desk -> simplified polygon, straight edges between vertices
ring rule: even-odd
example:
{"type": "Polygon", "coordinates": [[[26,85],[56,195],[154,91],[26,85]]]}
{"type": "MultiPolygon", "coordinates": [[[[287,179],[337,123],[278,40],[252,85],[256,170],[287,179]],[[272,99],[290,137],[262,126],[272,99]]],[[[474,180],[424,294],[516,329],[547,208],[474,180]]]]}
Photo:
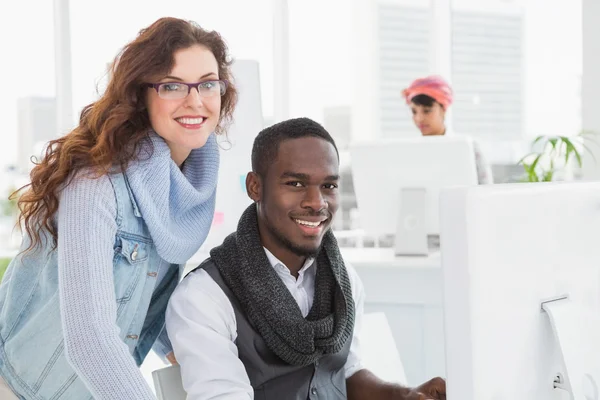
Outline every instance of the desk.
{"type": "MultiPolygon", "coordinates": [[[[345,260],[355,268],[363,283],[366,292],[365,313],[384,312],[388,320],[410,385],[419,384],[435,376],[445,376],[444,336],[443,325],[441,259],[439,251],[427,257],[396,257],[392,248],[341,248],[340,250],[345,260]]],[[[186,273],[197,266],[208,257],[207,253],[200,251],[186,264],[186,273]]]]}
{"type": "Polygon", "coordinates": [[[355,268],[363,283],[366,293],[365,312],[384,312],[389,322],[410,385],[419,384],[435,376],[445,376],[445,356],[443,316],[443,286],[441,270],[441,259],[439,251],[427,257],[395,257],[393,248],[341,248],[341,252],[345,260],[355,268]]]}

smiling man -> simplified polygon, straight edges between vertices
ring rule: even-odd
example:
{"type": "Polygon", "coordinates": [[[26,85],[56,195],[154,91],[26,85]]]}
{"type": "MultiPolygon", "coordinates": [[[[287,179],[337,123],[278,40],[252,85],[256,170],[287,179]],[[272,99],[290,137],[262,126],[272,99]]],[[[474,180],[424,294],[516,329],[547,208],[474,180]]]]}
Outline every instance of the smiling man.
{"type": "Polygon", "coordinates": [[[236,232],[226,238],[223,244],[211,251],[211,257],[187,276],[175,291],[167,311],[167,330],[182,372],[183,383],[189,400],[224,399],[298,400],[315,399],[391,399],[406,400],[445,399],[445,383],[439,377],[413,389],[381,381],[362,367],[358,335],[363,313],[364,291],[356,272],[343,260],[330,227],[338,207],[339,155],[334,141],[324,128],[310,119],[301,118],[282,122],[260,132],[255,140],[252,152],[252,169],[246,179],[247,193],[254,202],[242,215],[236,232]]]}

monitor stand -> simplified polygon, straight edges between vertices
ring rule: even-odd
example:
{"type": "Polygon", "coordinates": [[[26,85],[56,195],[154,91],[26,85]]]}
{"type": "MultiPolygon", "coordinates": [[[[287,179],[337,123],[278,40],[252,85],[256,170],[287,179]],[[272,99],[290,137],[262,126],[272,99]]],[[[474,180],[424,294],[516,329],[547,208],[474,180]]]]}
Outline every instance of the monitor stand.
{"type": "Polygon", "coordinates": [[[541,305],[543,312],[547,312],[560,353],[564,369],[564,374],[557,373],[554,383],[555,388],[568,392],[571,400],[600,400],[598,375],[594,376],[594,371],[587,370],[590,366],[585,360],[590,357],[599,357],[593,349],[584,343],[594,343],[583,339],[582,331],[597,327],[596,319],[583,321],[578,312],[578,307],[570,300],[568,294],[556,298],[543,301],[541,305]]]}
{"type": "Polygon", "coordinates": [[[426,222],[427,198],[427,190],[424,188],[401,188],[399,195],[399,205],[398,218],[396,222],[395,249],[395,255],[400,256],[427,256],[429,253],[429,246],[426,222]]]}

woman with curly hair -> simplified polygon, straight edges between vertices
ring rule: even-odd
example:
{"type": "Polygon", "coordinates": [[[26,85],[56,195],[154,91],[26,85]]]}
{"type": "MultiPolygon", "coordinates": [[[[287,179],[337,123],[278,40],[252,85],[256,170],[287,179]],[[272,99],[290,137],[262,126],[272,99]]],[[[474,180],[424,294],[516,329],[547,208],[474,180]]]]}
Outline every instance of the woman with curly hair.
{"type": "Polygon", "coordinates": [[[78,126],[64,137],[51,141],[42,159],[31,171],[31,183],[25,187],[19,200],[21,224],[25,229],[21,252],[13,259],[0,286],[0,397],[24,399],[156,399],[138,368],[151,348],[166,358],[172,357],[170,344],[164,329],[164,315],[168,300],[178,282],[185,263],[200,247],[209,232],[214,212],[219,156],[215,135],[224,132],[235,108],[237,93],[231,81],[230,61],[226,44],[217,32],[204,30],[193,22],[163,17],[144,30],[116,56],[107,89],[100,99],[83,109],[78,126]]]}

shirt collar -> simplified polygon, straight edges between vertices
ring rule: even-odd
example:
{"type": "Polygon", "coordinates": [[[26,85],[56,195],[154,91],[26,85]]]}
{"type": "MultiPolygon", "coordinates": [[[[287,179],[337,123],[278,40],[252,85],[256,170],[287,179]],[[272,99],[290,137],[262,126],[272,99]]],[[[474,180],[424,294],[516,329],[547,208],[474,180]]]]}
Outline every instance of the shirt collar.
{"type": "MultiPolygon", "coordinates": [[[[265,247],[263,247],[267,257],[272,267],[276,269],[278,268],[283,268],[289,272],[289,270],[283,262],[282,262],[276,257],[265,247]]],[[[310,267],[314,265],[315,257],[308,257],[305,261],[304,265],[299,271],[299,275],[303,275],[305,271],[309,269],[310,267]]]]}

